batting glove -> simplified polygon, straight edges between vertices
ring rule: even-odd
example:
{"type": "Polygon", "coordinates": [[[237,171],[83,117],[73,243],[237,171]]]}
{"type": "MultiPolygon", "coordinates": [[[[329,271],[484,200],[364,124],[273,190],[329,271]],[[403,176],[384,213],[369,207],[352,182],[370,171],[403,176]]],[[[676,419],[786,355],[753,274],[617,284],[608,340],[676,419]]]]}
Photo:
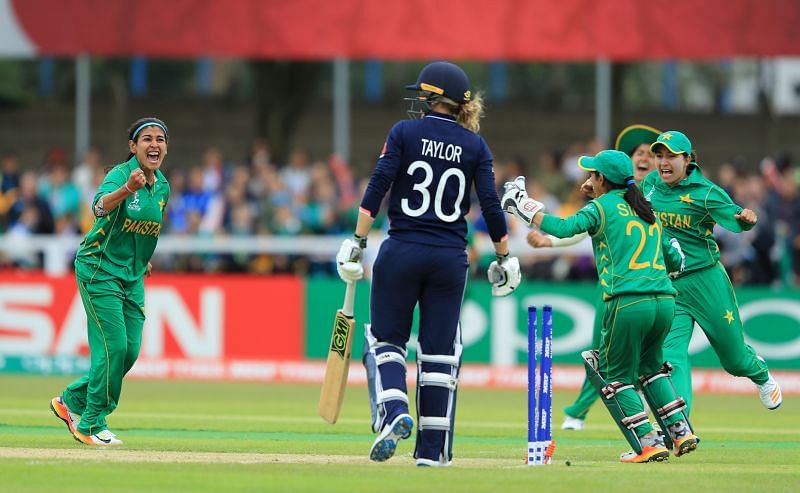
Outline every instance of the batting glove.
{"type": "Polygon", "coordinates": [[[363,278],[363,264],[362,266],[363,251],[358,240],[354,239],[348,238],[341,245],[336,257],[338,275],[344,282],[351,282],[359,280],[363,278]]]}
{"type": "Polygon", "coordinates": [[[505,256],[498,255],[496,260],[491,263],[488,270],[487,275],[489,281],[492,285],[492,295],[496,297],[501,297],[506,296],[515,290],[519,285],[521,281],[521,275],[519,262],[516,257],[509,257],[507,253],[505,256]]]}

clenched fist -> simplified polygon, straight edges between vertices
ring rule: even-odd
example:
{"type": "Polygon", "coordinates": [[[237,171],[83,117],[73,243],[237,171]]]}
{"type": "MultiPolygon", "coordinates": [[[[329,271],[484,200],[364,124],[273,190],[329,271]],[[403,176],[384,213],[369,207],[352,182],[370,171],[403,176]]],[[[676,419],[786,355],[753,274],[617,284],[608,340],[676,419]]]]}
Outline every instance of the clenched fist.
{"type": "Polygon", "coordinates": [[[734,218],[749,224],[757,224],[757,215],[753,210],[745,208],[741,212],[740,214],[734,214],[734,218]]]}
{"type": "Polygon", "coordinates": [[[144,187],[146,183],[146,179],[144,171],[140,167],[132,171],[126,183],[126,187],[129,191],[134,192],[144,187]]]}
{"type": "Polygon", "coordinates": [[[529,245],[535,248],[546,247],[551,247],[553,246],[551,237],[540,232],[536,230],[531,230],[527,236],[527,241],[529,245]]]}

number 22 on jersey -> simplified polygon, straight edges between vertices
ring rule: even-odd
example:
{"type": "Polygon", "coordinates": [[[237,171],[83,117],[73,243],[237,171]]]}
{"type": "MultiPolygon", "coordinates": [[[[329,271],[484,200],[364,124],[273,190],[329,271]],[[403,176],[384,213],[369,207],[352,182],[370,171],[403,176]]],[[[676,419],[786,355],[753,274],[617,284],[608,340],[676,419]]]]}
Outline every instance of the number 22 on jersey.
{"type": "Polygon", "coordinates": [[[630,270],[637,270],[651,267],[657,270],[665,270],[664,266],[658,263],[660,251],[662,230],[658,222],[650,225],[645,230],[645,225],[641,222],[637,220],[629,220],[626,226],[626,236],[638,236],[639,241],[634,253],[629,262],[628,266],[630,270]],[[653,255],[652,262],[641,258],[644,250],[648,243],[648,238],[655,239],[655,254],[653,255]]]}

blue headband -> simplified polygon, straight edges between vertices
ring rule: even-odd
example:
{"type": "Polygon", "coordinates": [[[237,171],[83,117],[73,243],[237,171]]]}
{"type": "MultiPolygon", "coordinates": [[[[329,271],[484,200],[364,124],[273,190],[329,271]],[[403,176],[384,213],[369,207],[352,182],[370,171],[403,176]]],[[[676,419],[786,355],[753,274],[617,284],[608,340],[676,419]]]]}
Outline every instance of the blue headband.
{"type": "Polygon", "coordinates": [[[631,185],[635,185],[636,183],[634,179],[633,178],[630,178],[626,181],[626,185],[630,186],[631,185]]]}
{"type": "Polygon", "coordinates": [[[165,126],[157,122],[150,121],[142,124],[134,131],[132,135],[131,140],[135,141],[138,133],[144,128],[150,126],[155,126],[161,128],[164,132],[166,138],[168,136],[168,132],[165,126]]]}

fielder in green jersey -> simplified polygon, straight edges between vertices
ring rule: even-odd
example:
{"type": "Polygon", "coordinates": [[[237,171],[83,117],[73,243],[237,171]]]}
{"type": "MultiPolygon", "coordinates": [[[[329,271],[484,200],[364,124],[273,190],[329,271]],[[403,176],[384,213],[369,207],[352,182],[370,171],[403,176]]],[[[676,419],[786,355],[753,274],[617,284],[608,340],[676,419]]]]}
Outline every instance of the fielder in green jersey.
{"type": "Polygon", "coordinates": [[[88,445],[105,446],[122,444],[121,440],[107,428],[106,416],[114,411],[119,402],[123,377],[133,366],[139,353],[145,316],[144,277],[149,276],[152,268],[149,261],[157,244],[170,191],[169,183],[160,169],[167,152],[168,132],[166,125],[156,118],[143,118],[133,123],[128,132],[129,159],[110,170],[99,188],[92,205],[96,221],[76,252],[75,269],[78,288],[87,315],[88,335],[91,362],[89,374],[67,386],[62,395],[51,399],[51,409],[67,426],[75,439],[88,445]]]}
{"type": "Polygon", "coordinates": [[[782,402],[780,387],[768,371],[766,363],[744,339],[742,323],[734,290],[723,266],[718,262],[720,254],[713,232],[714,225],[718,224],[729,231],[739,232],[751,229],[757,222],[757,214],[734,203],[725,191],[704,176],[694,156],[691,143],[682,132],[668,131],[661,134],[651,147],[655,154],[657,169],[649,174],[640,185],[644,195],[652,204],[656,215],[661,219],[667,234],[678,239],[686,256],[686,268],[673,282],[677,292],[675,318],[664,344],[664,355],[673,367],[676,388],[691,407],[692,387],[688,348],[695,322],[701,327],[719,358],[724,369],[733,376],[747,377],[757,385],[762,403],[769,409],[776,409],[782,402]]]}
{"type": "MultiPolygon", "coordinates": [[[[653,127],[641,124],[634,124],[623,129],[618,135],[615,142],[615,149],[623,152],[630,156],[633,164],[633,177],[637,184],[655,167],[654,155],[649,147],[661,132],[653,127]]],[[[582,430],[590,408],[597,399],[598,395],[587,373],[587,377],[583,383],[578,396],[572,404],[564,408],[565,418],[561,428],[567,430],[582,430]]],[[[551,235],[545,235],[536,230],[531,230],[526,239],[533,248],[548,247],[562,247],[574,245],[588,237],[588,233],[583,233],[567,238],[558,238],[551,235]]],[[[591,349],[600,347],[603,324],[604,304],[601,290],[598,290],[592,336],[591,349]]],[[[580,188],[589,197],[595,197],[590,178],[580,188]]]]}
{"type": "Polygon", "coordinates": [[[546,232],[562,239],[585,231],[591,235],[597,271],[605,305],[601,343],[598,352],[588,351],[583,354],[593,383],[633,451],[619,457],[622,462],[663,461],[670,455],[663,439],[653,428],[635,387],[640,386],[677,456],[696,450],[698,441],[684,412],[685,404],[669,381],[669,368],[662,355],[662,343],[668,332],[675,308],[674,291],[667,272],[680,269],[681,259],[674,246],[662,233],[662,226],[633,179],[633,167],[629,155],[615,150],[606,150],[593,157],[582,156],[578,165],[589,172],[595,198],[574,215],[564,219],[542,213],[545,205],[526,195],[523,176],[508,184],[502,200],[503,208],[529,224],[536,224],[546,232]]]}

